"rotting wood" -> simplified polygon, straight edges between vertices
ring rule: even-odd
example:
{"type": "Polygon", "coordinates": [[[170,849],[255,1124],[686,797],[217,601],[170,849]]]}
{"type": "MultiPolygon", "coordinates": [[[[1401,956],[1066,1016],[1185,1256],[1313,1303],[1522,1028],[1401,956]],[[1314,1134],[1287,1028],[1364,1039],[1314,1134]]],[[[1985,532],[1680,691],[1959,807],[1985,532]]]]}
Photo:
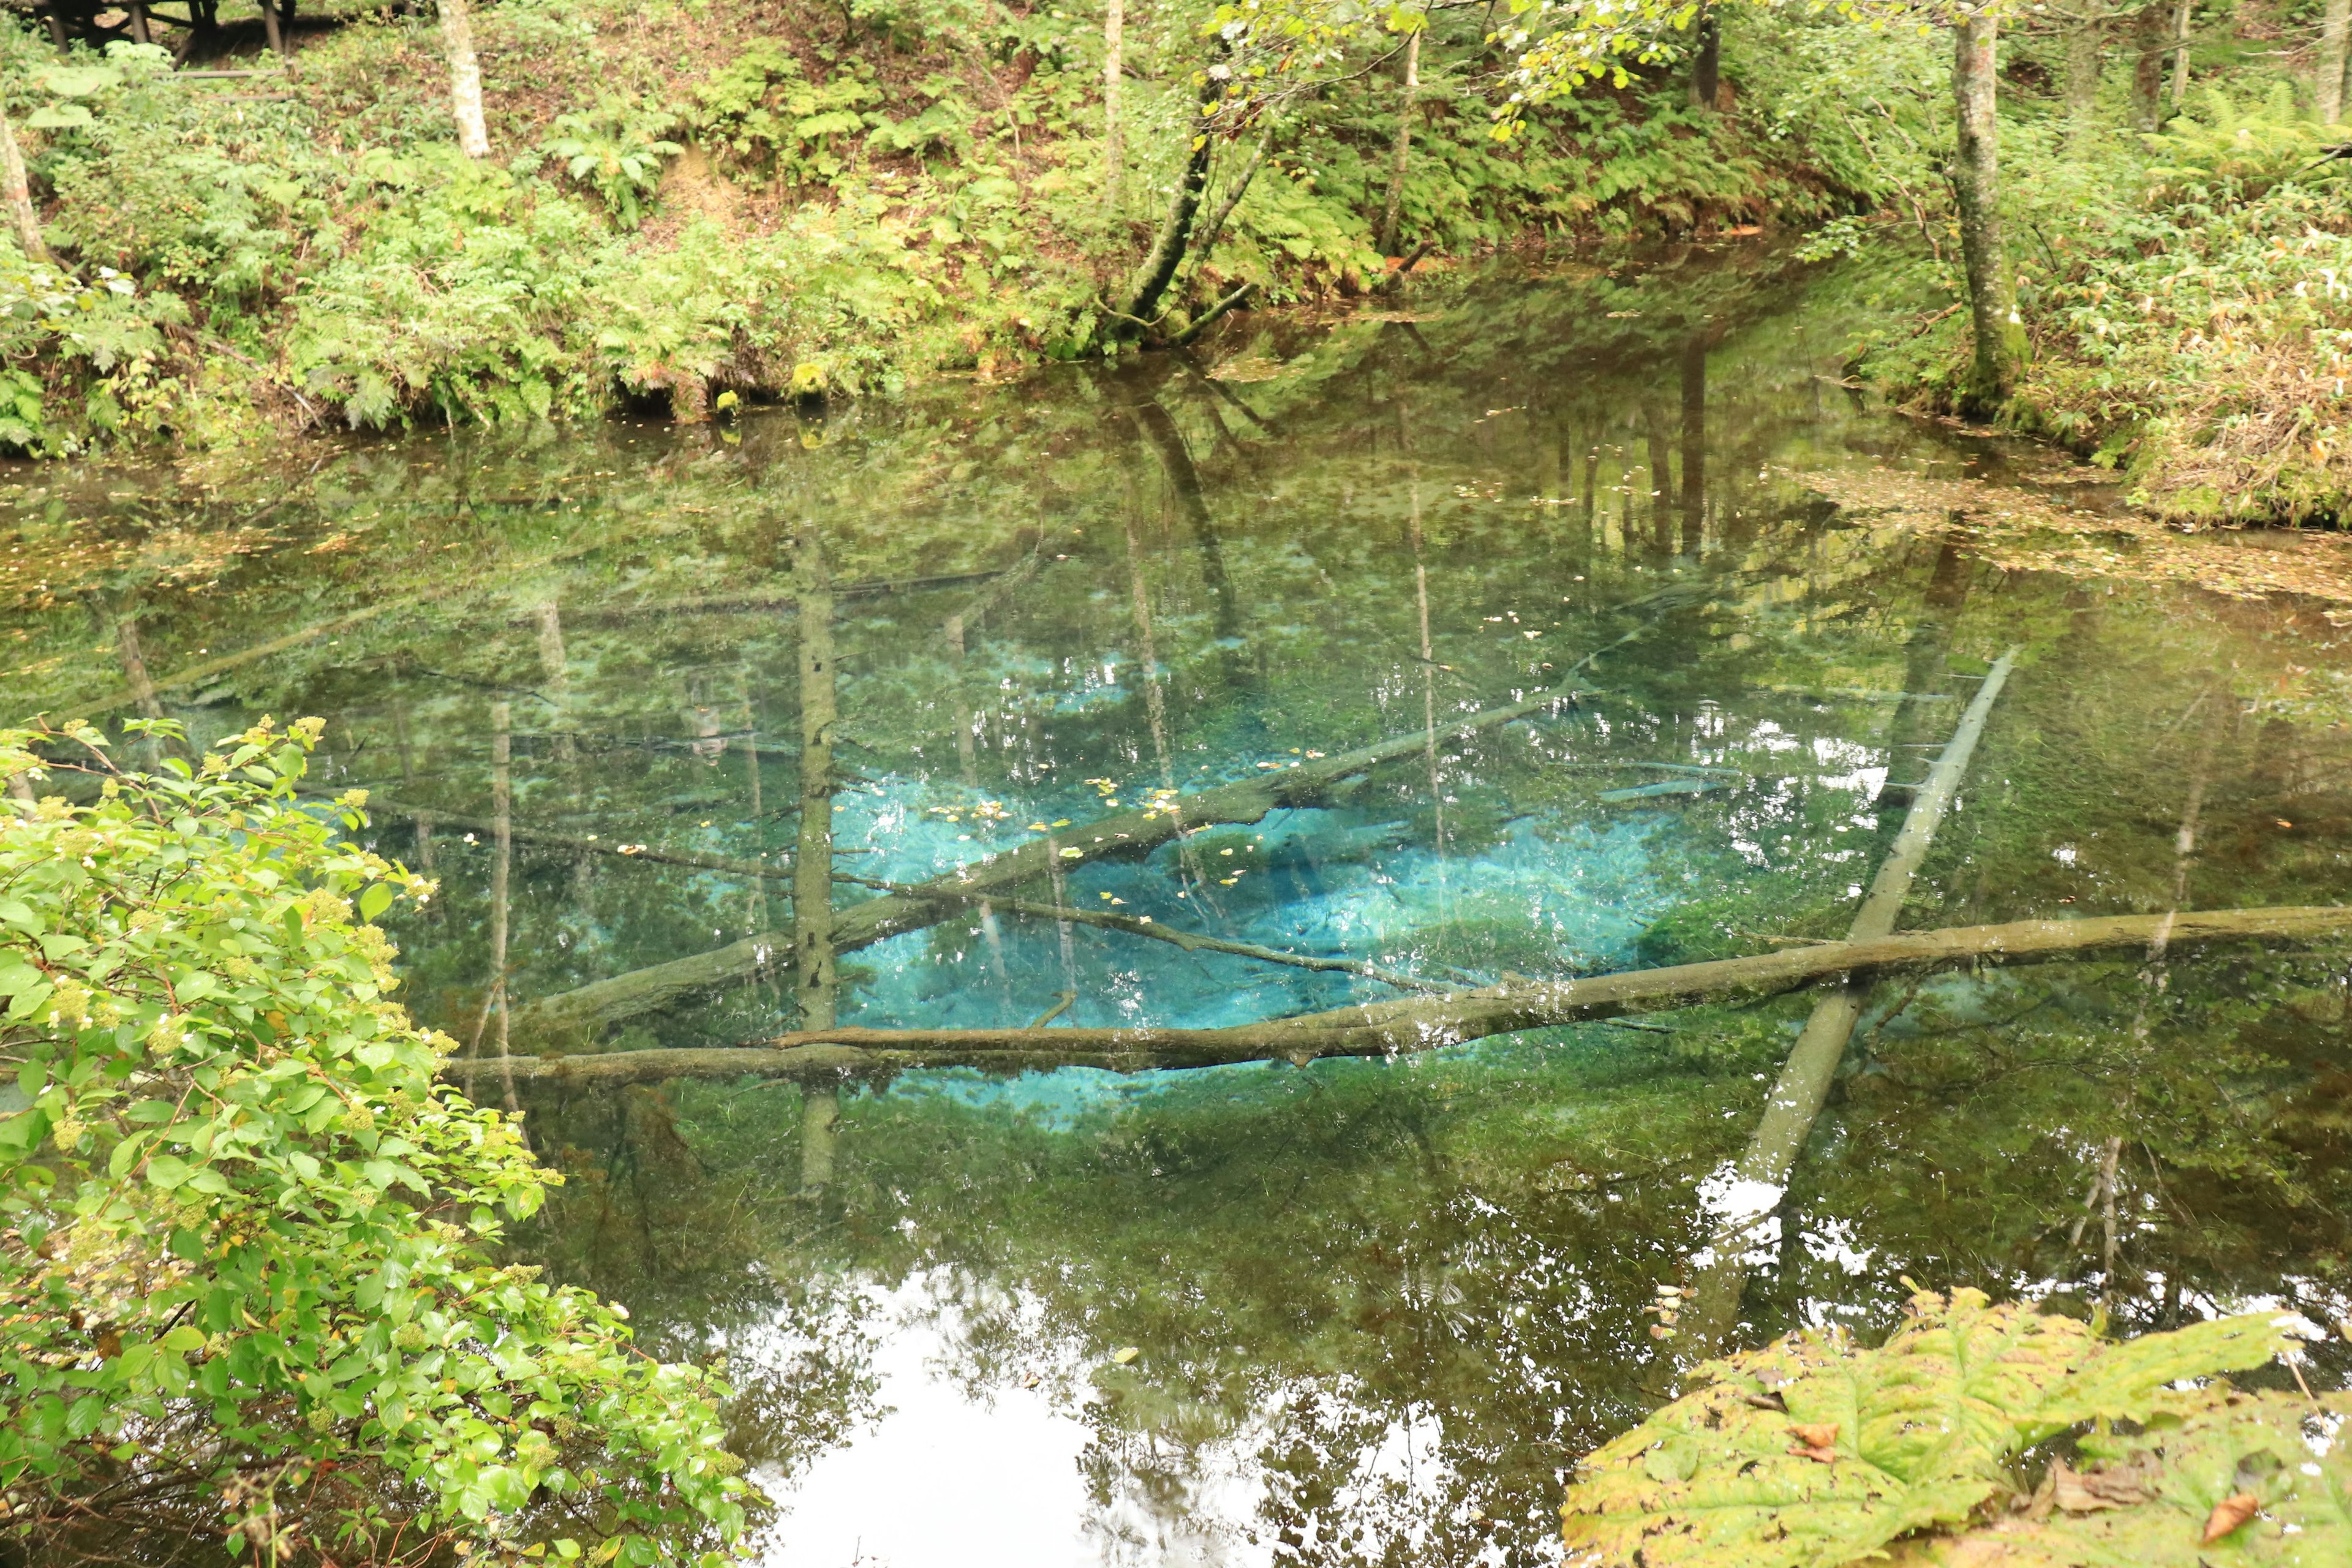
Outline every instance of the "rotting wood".
{"type": "MultiPolygon", "coordinates": [[[[1269,773],[1178,797],[1171,806],[1129,810],[965,866],[905,893],[887,894],[838,910],[833,933],[835,953],[850,952],[937,922],[972,895],[1000,893],[1047,877],[1058,858],[1067,868],[1112,855],[1140,856],[1183,833],[1206,826],[1255,823],[1276,809],[1311,804],[1340,780],[1423,751],[1427,735],[1417,730],[1332,757],[1301,761],[1269,773]]],[[[767,965],[786,944],[780,934],[765,931],[710,952],[625,973],[539,1000],[518,1011],[516,1026],[533,1040],[592,1030],[708,995],[767,965]]],[[[1437,740],[1454,741],[1595,695],[1572,678],[1529,699],[1468,716],[1435,731],[1437,740]]],[[[1638,628],[1611,647],[1620,647],[1647,628],[1638,628]]]]}
{"type": "MultiPolygon", "coordinates": [[[[1868,976],[1854,976],[1828,988],[1817,1002],[1769,1094],[1749,1144],[1730,1172],[1737,1190],[1782,1189],[1819,1117],[1870,990],[1868,976]]],[[[1994,663],[1922,785],[1912,795],[1903,825],[1874,877],[1849,930],[1848,943],[1868,942],[1889,935],[1938,827],[1958,792],[1992,708],[2012,670],[2019,649],[2011,647],[1994,663]]],[[[1710,1355],[1733,1324],[1747,1274],[1739,1250],[1726,1238],[1727,1229],[1743,1227],[1753,1216],[1745,1211],[1730,1215],[1712,1242],[1713,1257],[1696,1281],[1683,1329],[1693,1356],[1710,1355]]]]}
{"type": "Polygon", "coordinates": [[[1437,997],[1381,1002],[1227,1028],[835,1029],[734,1047],[517,1057],[517,1080],[588,1087],[667,1079],[887,1073],[918,1068],[971,1065],[1008,1073],[1077,1064],[1127,1072],[1282,1060],[1299,1066],[1321,1058],[1400,1056],[1516,1032],[1780,994],[1835,976],[1940,968],[1966,963],[2043,961],[2146,946],[2168,918],[2171,948],[2221,941],[2308,942],[2352,936],[2352,906],[2268,908],[2012,922],[1908,933],[1866,942],[1833,942],[1759,955],[1437,997]]]}
{"type": "Polygon", "coordinates": [[[1207,951],[1318,972],[1350,973],[1400,989],[1434,994],[1449,994],[1456,988],[1386,970],[1357,960],[1292,953],[1254,944],[1239,942],[1169,926],[1154,920],[982,894],[951,894],[836,871],[834,879],[901,894],[918,894],[926,898],[954,897],[969,904],[1028,918],[1082,924],[1173,944],[1188,952],[1207,951]]]}

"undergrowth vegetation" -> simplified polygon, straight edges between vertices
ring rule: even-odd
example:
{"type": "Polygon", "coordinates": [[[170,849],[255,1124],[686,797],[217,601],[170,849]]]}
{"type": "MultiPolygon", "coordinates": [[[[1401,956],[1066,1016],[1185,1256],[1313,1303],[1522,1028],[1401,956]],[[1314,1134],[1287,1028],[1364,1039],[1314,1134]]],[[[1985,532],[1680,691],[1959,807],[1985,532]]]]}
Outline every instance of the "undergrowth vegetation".
{"type": "MultiPolygon", "coordinates": [[[[490,156],[458,151],[438,27],[430,16],[358,11],[308,35],[270,91],[175,72],[161,48],[113,43],[96,83],[76,81],[74,122],[20,124],[53,282],[25,287],[96,293],[98,309],[15,310],[2,444],[43,454],[116,437],[215,446],[281,429],[583,416],[628,403],[694,420],[741,398],[884,389],[940,371],[984,374],[1179,337],[1215,301],[1244,289],[1253,306],[1376,292],[1408,254],[1425,273],[1517,243],[1717,232],[1776,219],[1811,223],[1891,195],[1871,145],[1812,68],[1821,23],[1759,13],[1727,28],[1718,99],[1696,106],[1678,68],[1527,112],[1507,139],[1494,134],[1512,63],[1473,9],[1363,14],[1297,44],[1272,24],[1173,3],[1127,17],[1116,168],[1106,160],[1103,20],[1092,7],[865,0],[837,9],[740,0],[509,0],[475,13],[490,156]],[[1141,262],[1166,231],[1201,145],[1201,207],[1138,331],[1119,330],[1141,262]],[[1195,90],[1213,69],[1251,81],[1223,121],[1202,121],[1195,90]],[[1417,32],[1416,81],[1402,87],[1398,51],[1417,32]],[[1397,217],[1389,255],[1377,242],[1392,191],[1397,217]]],[[[0,68],[20,100],[58,74],[47,41],[12,27],[0,41],[0,68]]]]}
{"type": "MultiPolygon", "coordinates": [[[[2345,386],[2352,344],[2352,195],[2340,153],[2347,128],[2319,121],[2300,88],[2252,47],[2280,33],[2282,19],[2249,9],[2200,16],[2196,79],[2178,100],[2134,102],[2126,60],[2111,60],[2102,99],[2068,104],[2054,88],[2063,39],[2019,34],[2005,53],[2002,202],[2027,349],[2001,416],[2015,426],[2055,438],[2125,475],[2134,502],[2178,525],[2337,520],[2352,496],[2352,408],[2345,386]]],[[[1901,399],[1940,412],[1958,406],[1971,352],[1969,319],[1958,305],[1872,334],[1854,368],[1901,399]]],[[[1933,177],[1934,140],[1922,137],[1894,181],[1918,202],[1883,209],[1874,233],[1947,299],[1959,295],[1955,213],[1933,177]]]]}

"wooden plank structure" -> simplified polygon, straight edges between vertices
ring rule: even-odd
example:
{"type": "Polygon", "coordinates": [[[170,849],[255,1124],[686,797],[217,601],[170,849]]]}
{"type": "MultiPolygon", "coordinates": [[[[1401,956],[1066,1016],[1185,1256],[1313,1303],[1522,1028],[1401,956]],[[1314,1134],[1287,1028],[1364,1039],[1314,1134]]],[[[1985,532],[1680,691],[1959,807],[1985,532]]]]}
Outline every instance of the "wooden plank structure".
{"type": "MultiPolygon", "coordinates": [[[[174,9],[145,0],[37,0],[28,7],[42,18],[52,42],[62,50],[77,41],[99,48],[113,41],[156,43],[164,28],[177,29],[171,47],[175,61],[184,61],[200,41],[220,30],[220,0],[179,0],[174,9]]],[[[283,57],[298,0],[257,0],[269,50],[283,57]]]]}

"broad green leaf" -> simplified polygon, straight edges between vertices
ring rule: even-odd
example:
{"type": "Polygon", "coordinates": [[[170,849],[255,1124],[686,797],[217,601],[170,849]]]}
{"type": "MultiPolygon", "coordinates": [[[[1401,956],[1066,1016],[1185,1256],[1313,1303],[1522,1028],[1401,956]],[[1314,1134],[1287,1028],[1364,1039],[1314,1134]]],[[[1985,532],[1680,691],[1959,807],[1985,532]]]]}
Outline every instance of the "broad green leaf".
{"type": "Polygon", "coordinates": [[[175,1188],[187,1180],[192,1169],[185,1161],[168,1153],[156,1153],[148,1160],[146,1169],[147,1178],[151,1184],[167,1190],[175,1188]]]}
{"type": "Polygon", "coordinates": [[[1595,1563],[1643,1563],[1650,1568],[1812,1568],[1852,1562],[1914,1531],[1962,1523],[1991,1499],[2010,1491],[2009,1461],[2032,1444],[2096,1415],[2143,1420],[2163,1405],[2168,1383],[2267,1361],[2282,1342],[2268,1318],[2233,1319],[2113,1346],[2083,1323],[1965,1291],[1915,1296],[1908,1319],[1879,1350],[1859,1351],[1836,1333],[1801,1333],[1698,1370],[1709,1383],[1587,1458],[1562,1509],[1567,1542],[1595,1563]],[[1835,1427],[1826,1449],[1799,1435],[1835,1427]]]}
{"type": "Polygon", "coordinates": [[[2080,1470],[2112,1507],[2066,1507],[2053,1485],[2025,1514],[1952,1535],[1907,1542],[1891,1558],[1891,1568],[2222,1568],[2226,1563],[2276,1568],[2337,1568],[2352,1560],[2352,1447],[2311,1436],[2352,1424],[2352,1395],[2336,1394],[2314,1401],[2278,1393],[2243,1393],[2222,1385],[2199,1390],[2181,1409],[2133,1436],[2086,1436],[2078,1444],[2080,1470]],[[2207,1543],[2204,1538],[2217,1505],[2238,1495],[2252,1495],[2260,1508],[2246,1522],[2207,1543]]]}
{"type": "Polygon", "coordinates": [[[394,896],[394,889],[389,883],[379,882],[370,886],[361,896],[358,901],[359,917],[364,922],[374,922],[390,905],[394,896]]]}
{"type": "Polygon", "coordinates": [[[95,122],[89,108],[77,103],[47,104],[27,115],[24,123],[33,129],[61,129],[86,126],[95,122]]]}
{"type": "Polygon", "coordinates": [[[39,71],[36,79],[43,89],[64,97],[82,97],[120,85],[123,79],[121,71],[102,66],[53,66],[39,71]]]}

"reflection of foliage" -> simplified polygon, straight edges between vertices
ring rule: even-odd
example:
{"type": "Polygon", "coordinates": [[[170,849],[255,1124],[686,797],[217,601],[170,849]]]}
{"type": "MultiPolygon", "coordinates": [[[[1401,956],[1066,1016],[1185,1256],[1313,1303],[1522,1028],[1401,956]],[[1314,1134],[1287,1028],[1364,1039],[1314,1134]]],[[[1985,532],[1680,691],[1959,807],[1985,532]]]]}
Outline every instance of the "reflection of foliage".
{"type": "Polygon", "coordinates": [[[1860,1351],[1838,1334],[1802,1333],[1698,1371],[1705,1384],[1586,1458],[1563,1508],[1569,1543],[1579,1563],[1673,1568],[1838,1568],[1914,1531],[1962,1524],[2011,1496],[2008,1467],[2023,1450],[2091,1421],[2140,1423],[2151,1435],[2138,1448],[2156,1449],[2185,1416],[2206,1417],[2231,1407],[2226,1388],[2176,1394],[2168,1384],[2267,1363],[2285,1343],[2269,1314],[2219,1320],[2120,1343],[2101,1341],[2081,1323],[2017,1306],[1991,1307],[1982,1293],[1962,1289],[1950,1300],[1925,1293],[1911,1300],[1906,1319],[1882,1348],[1860,1351]]]}
{"type": "MultiPolygon", "coordinates": [[[[294,1543],[420,1563],[450,1551],[514,1561],[524,1534],[602,1541],[633,1563],[699,1561],[739,1532],[742,1515],[704,1373],[637,1354],[615,1308],[484,1259],[508,1216],[528,1215],[549,1184],[510,1123],[435,1081],[455,1042],[416,1028],[393,1003],[392,946],[373,923],[403,892],[423,900],[432,885],[349,843],[362,795],[341,797],[332,818],[294,797],[323,725],[306,719],[289,735],[264,722],[165,776],[123,775],[100,760],[95,804],[11,802],[0,854],[0,991],[10,998],[0,1053],[26,1104],[1,1121],[0,1287],[12,1305],[0,1337],[0,1483],[12,1530],[47,1542],[92,1529],[173,1542],[216,1533],[269,1558],[294,1543]]],[[[68,734],[0,733],[0,770],[16,776],[68,734]]]]}

